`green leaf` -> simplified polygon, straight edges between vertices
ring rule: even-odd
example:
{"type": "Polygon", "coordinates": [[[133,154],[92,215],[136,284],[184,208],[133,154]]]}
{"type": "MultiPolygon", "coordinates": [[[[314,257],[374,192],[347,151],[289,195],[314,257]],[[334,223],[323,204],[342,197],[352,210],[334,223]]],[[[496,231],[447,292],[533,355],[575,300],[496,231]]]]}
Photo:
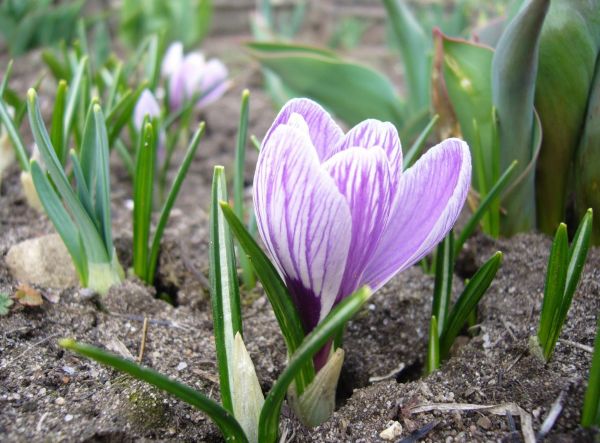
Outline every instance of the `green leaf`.
{"type": "Polygon", "coordinates": [[[109,147],[116,140],[121,130],[130,120],[136,104],[142,92],[147,86],[148,82],[144,81],[134,91],[128,90],[111,110],[106,119],[108,131],[108,139],[109,147]]]}
{"type": "Polygon", "coordinates": [[[189,169],[205,130],[205,123],[201,122],[188,147],[183,160],[178,170],[164,204],[161,210],[158,223],[154,235],[150,252],[148,272],[148,281],[153,282],[155,275],[157,266],[161,240],[173,206],[176,200],[182,184],[189,169]]]}
{"type": "Polygon", "coordinates": [[[555,314],[561,305],[565,289],[569,255],[568,246],[567,228],[565,224],[561,223],[556,232],[549,258],[548,263],[542,308],[538,333],[539,343],[543,350],[547,361],[550,357],[554,346],[551,344],[553,331],[555,327],[554,322],[555,314]]]}
{"type": "MultiPolygon", "coordinates": [[[[300,318],[285,284],[269,259],[246,229],[243,224],[236,216],[234,212],[226,202],[220,202],[221,208],[231,230],[251,262],[270,302],[288,349],[288,354],[293,354],[303,342],[305,335],[300,318]]],[[[296,378],[296,384],[297,390],[300,396],[305,388],[314,379],[314,366],[310,360],[296,378]]]]}
{"type": "Polygon", "coordinates": [[[309,97],[317,101],[352,126],[368,118],[373,118],[394,123],[400,129],[403,123],[403,110],[400,99],[389,80],[378,72],[362,65],[349,62],[321,53],[316,50],[309,51],[290,44],[271,44],[271,49],[254,42],[247,45],[252,55],[258,59],[262,65],[279,75],[286,85],[299,95],[309,97]]]}
{"type": "MultiPolygon", "coordinates": [[[[589,207],[600,213],[600,193],[598,189],[600,181],[600,172],[598,168],[600,161],[600,65],[597,61],[594,82],[590,91],[587,113],[584,124],[579,145],[577,149],[574,168],[577,172],[574,176],[575,183],[576,209],[580,218],[584,217],[589,207]]],[[[600,246],[600,223],[595,223],[592,228],[592,243],[600,246]]]]}
{"type": "Polygon", "coordinates": [[[13,147],[21,169],[23,171],[29,171],[29,158],[18,130],[9,114],[8,110],[3,99],[0,96],[0,119],[7,131],[13,147]]]}
{"type": "Polygon", "coordinates": [[[66,108],[64,112],[64,121],[63,126],[64,130],[63,137],[63,142],[65,146],[68,144],[69,136],[72,126],[76,110],[77,102],[81,93],[82,79],[88,60],[87,56],[83,56],[79,62],[76,70],[68,89],[66,108]]]}
{"type": "Polygon", "coordinates": [[[426,373],[430,374],[439,368],[440,364],[440,357],[439,344],[440,338],[439,336],[437,320],[435,315],[432,315],[430,321],[429,338],[427,352],[427,356],[426,373]]]}
{"type": "Polygon", "coordinates": [[[306,367],[307,363],[312,362],[312,358],[337,332],[348,321],[355,315],[373,293],[368,287],[362,287],[339,303],[315,328],[305,339],[301,345],[291,357],[286,368],[278,378],[265,400],[259,423],[259,442],[271,443],[277,440],[281,406],[288,388],[302,368],[306,367]]]}
{"type": "Polygon", "coordinates": [[[383,0],[386,9],[401,52],[410,106],[412,112],[428,106],[430,101],[430,82],[432,38],[425,31],[403,0],[383,0]]]}
{"type": "Polygon", "coordinates": [[[439,119],[439,115],[435,114],[431,119],[425,128],[423,129],[404,156],[403,161],[403,165],[404,169],[408,169],[416,160],[424,146],[424,145],[432,131],[439,119]]]}
{"type": "Polygon", "coordinates": [[[9,310],[9,309],[14,303],[12,299],[6,293],[2,292],[0,294],[0,316],[4,316],[8,314],[9,310]]]}
{"type": "Polygon", "coordinates": [[[64,164],[66,160],[66,155],[67,151],[64,136],[64,117],[66,102],[67,84],[65,80],[60,80],[58,85],[55,100],[52,116],[51,130],[50,135],[51,142],[55,150],[60,161],[64,164]]]}
{"type": "Polygon", "coordinates": [[[215,166],[214,170],[210,219],[210,241],[209,245],[211,294],[215,340],[220,380],[220,389],[223,406],[233,414],[234,407],[232,395],[234,371],[233,357],[234,339],[237,332],[242,332],[240,297],[237,276],[235,255],[231,233],[219,205],[219,201],[228,200],[224,170],[223,166],[215,166]]]}
{"type": "Polygon", "coordinates": [[[581,425],[584,427],[591,427],[593,426],[600,427],[600,319],[597,325],[597,329],[591,366],[589,373],[588,385],[585,393],[583,407],[581,417],[581,425]]]}
{"type": "Polygon", "coordinates": [[[442,331],[440,337],[439,352],[442,360],[447,358],[451,347],[456,337],[467,320],[469,315],[477,305],[487,290],[494,278],[500,266],[503,256],[501,252],[496,252],[475,274],[469,281],[450,312],[446,325],[442,331]]]}
{"type": "Polygon", "coordinates": [[[433,297],[432,314],[436,319],[436,328],[441,332],[445,326],[451,300],[454,265],[454,235],[451,230],[448,234],[438,246],[436,252],[436,259],[434,293],[433,297]]]}
{"type": "MultiPolygon", "coordinates": [[[[595,87],[596,103],[600,94],[598,59],[600,55],[600,0],[582,1],[552,0],[541,33],[535,95],[535,106],[539,114],[543,130],[542,147],[536,169],[536,196],[538,212],[538,222],[540,229],[548,234],[552,234],[560,222],[565,219],[565,209],[572,193],[571,180],[585,180],[588,186],[598,182],[598,168],[587,162],[599,161],[600,154],[586,155],[577,162],[574,170],[572,162],[580,144],[586,123],[586,112],[599,114],[598,105],[591,106],[595,87]]],[[[579,215],[581,218],[589,207],[599,208],[590,200],[579,206],[579,215]]],[[[587,188],[588,196],[595,196],[598,203],[598,189],[587,188]]],[[[598,149],[598,135],[596,135],[596,153],[598,149]]],[[[595,128],[599,127],[596,116],[595,128]]]]}
{"type": "Polygon", "coordinates": [[[238,423],[230,413],[217,403],[206,396],[190,387],[163,375],[149,368],[143,367],[131,361],[119,357],[92,346],[78,343],[71,339],[63,339],[59,341],[60,346],[127,374],[137,379],[148,383],[174,396],[207,414],[220,429],[228,442],[247,443],[246,436],[238,423]]]}
{"type": "Polygon", "coordinates": [[[515,160],[502,175],[490,191],[485,196],[467,222],[463,228],[455,244],[455,256],[458,256],[464,244],[474,231],[477,225],[489,209],[493,201],[498,198],[501,193],[508,185],[513,174],[516,170],[517,161],[515,160]]]}
{"type": "Polygon", "coordinates": [[[43,51],[41,55],[42,59],[46,64],[56,81],[65,80],[70,78],[70,73],[69,68],[58,59],[52,50],[48,49],[43,51]]]}
{"type": "Polygon", "coordinates": [[[151,225],[153,197],[153,190],[156,154],[156,131],[152,123],[145,118],[142,133],[139,139],[139,144],[136,159],[136,169],[134,181],[133,199],[134,203],[133,214],[133,265],[135,274],[147,283],[152,285],[153,281],[149,281],[148,269],[149,261],[149,241],[151,225]]]}
{"type": "Polygon", "coordinates": [[[50,183],[47,177],[42,171],[37,162],[32,161],[31,166],[31,173],[35,188],[44,209],[64,243],[71,257],[77,272],[79,278],[83,285],[87,286],[87,263],[85,250],[80,240],[79,232],[77,231],[69,214],[65,208],[55,190],[50,183]]]}
{"type": "Polygon", "coordinates": [[[552,325],[548,339],[547,350],[547,360],[550,358],[563,326],[566,320],[569,309],[582,272],[585,264],[590,243],[593,216],[590,208],[580,223],[568,253],[568,264],[565,277],[565,286],[560,303],[553,314],[552,325]]]}
{"type": "MultiPolygon", "coordinates": [[[[504,170],[516,159],[519,163],[519,167],[522,172],[535,159],[534,132],[534,99],[538,61],[540,35],[550,0],[531,0],[510,22],[503,33],[497,45],[492,64],[492,94],[499,121],[498,130],[500,145],[500,167],[504,170]]],[[[534,170],[530,176],[516,183],[517,189],[503,202],[508,215],[502,225],[502,233],[510,235],[536,227],[534,170]]]]}
{"type": "MultiPolygon", "coordinates": [[[[250,93],[246,88],[242,93],[240,116],[240,120],[238,128],[237,143],[235,158],[234,189],[234,210],[238,219],[245,220],[244,201],[244,173],[248,123],[249,98],[250,93]]],[[[255,279],[253,270],[251,264],[245,254],[239,254],[238,258],[242,272],[245,289],[250,290],[255,286],[255,279]]]]}

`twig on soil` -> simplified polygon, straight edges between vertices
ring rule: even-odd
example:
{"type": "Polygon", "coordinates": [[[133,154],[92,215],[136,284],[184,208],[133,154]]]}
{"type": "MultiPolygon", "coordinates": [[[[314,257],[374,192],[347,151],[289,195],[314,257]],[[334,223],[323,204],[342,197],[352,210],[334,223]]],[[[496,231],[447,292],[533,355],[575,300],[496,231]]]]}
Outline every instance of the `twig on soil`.
{"type": "Polygon", "coordinates": [[[395,377],[396,375],[405,369],[406,365],[403,361],[400,365],[388,373],[384,375],[380,376],[373,376],[369,378],[369,383],[372,383],[382,381],[391,378],[395,377]]]}
{"type": "Polygon", "coordinates": [[[484,410],[496,415],[504,415],[508,412],[512,415],[519,415],[521,423],[521,430],[525,443],[535,443],[536,441],[532,423],[532,419],[530,414],[514,403],[506,403],[498,405],[481,405],[461,403],[435,403],[431,404],[425,404],[410,409],[411,414],[436,410],[441,412],[458,410],[463,411],[484,410]]]}
{"type": "Polygon", "coordinates": [[[36,431],[39,435],[40,434],[42,429],[42,425],[44,421],[49,413],[50,412],[47,412],[43,413],[38,422],[36,426],[36,431]]]}
{"type": "Polygon", "coordinates": [[[591,354],[593,354],[593,349],[591,346],[585,345],[580,343],[565,339],[559,339],[558,342],[564,344],[580,349],[587,352],[591,354]]]}
{"type": "Polygon", "coordinates": [[[508,373],[520,360],[525,354],[528,351],[522,351],[517,357],[504,371],[504,374],[508,373]]]}
{"type": "Polygon", "coordinates": [[[517,342],[518,341],[512,330],[511,324],[505,320],[503,318],[501,321],[505,328],[506,329],[513,340],[513,341],[517,342]]]}
{"type": "Polygon", "coordinates": [[[44,338],[44,339],[38,341],[33,344],[26,349],[15,357],[4,364],[1,368],[3,369],[9,366],[19,359],[24,355],[36,347],[60,335],[62,335],[58,333],[56,333],[44,338]]]}
{"type": "Polygon", "coordinates": [[[511,442],[516,443],[520,442],[519,441],[517,437],[518,433],[516,427],[516,425],[514,419],[512,415],[509,411],[506,411],[506,415],[510,432],[508,436],[511,442]]]}
{"type": "Polygon", "coordinates": [[[283,431],[279,441],[279,443],[285,443],[292,442],[295,436],[295,431],[292,427],[292,432],[288,439],[288,437],[287,435],[290,428],[287,426],[286,426],[283,431]]]}
{"type": "Polygon", "coordinates": [[[397,442],[399,443],[415,443],[424,437],[430,432],[438,425],[439,421],[433,421],[428,423],[419,429],[413,432],[408,436],[397,442]]]}
{"type": "MultiPolygon", "coordinates": [[[[167,320],[155,319],[148,318],[148,322],[151,324],[161,326],[185,330],[188,331],[193,329],[192,326],[182,323],[167,320]]],[[[112,316],[123,318],[127,320],[130,320],[144,322],[146,316],[140,315],[128,315],[116,313],[111,313],[112,316]]]]}
{"type": "Polygon", "coordinates": [[[561,391],[559,395],[553,404],[544,421],[537,435],[539,441],[543,440],[550,431],[554,425],[559,416],[562,411],[565,392],[561,391]]]}
{"type": "Polygon", "coordinates": [[[142,335],[138,356],[137,360],[139,364],[140,363],[142,362],[144,353],[147,335],[148,327],[148,317],[144,315],[144,320],[142,330],[142,335]]]}

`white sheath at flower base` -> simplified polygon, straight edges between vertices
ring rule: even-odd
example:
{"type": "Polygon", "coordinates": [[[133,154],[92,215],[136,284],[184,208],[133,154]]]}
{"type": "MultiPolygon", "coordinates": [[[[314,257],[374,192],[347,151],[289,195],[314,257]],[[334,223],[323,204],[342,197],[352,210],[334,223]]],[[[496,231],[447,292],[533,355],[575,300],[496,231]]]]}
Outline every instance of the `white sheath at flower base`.
{"type": "MultiPolygon", "coordinates": [[[[28,205],[39,212],[45,212],[39,198],[33,182],[32,176],[30,171],[22,171],[20,177],[21,184],[27,201],[28,205]]],[[[36,144],[34,144],[32,150],[31,160],[34,160],[41,164],[43,164],[38,148],[36,144]]]]}
{"type": "Polygon", "coordinates": [[[305,426],[315,427],[327,420],[334,411],[336,390],[344,359],[344,352],[342,348],[338,348],[335,352],[332,353],[327,362],[317,373],[314,379],[299,398],[298,398],[293,384],[288,391],[288,399],[292,408],[305,426]]]}
{"type": "Polygon", "coordinates": [[[0,182],[2,181],[3,173],[15,160],[15,154],[13,149],[7,132],[1,132],[0,135],[0,182]]]}
{"type": "Polygon", "coordinates": [[[261,410],[264,402],[264,398],[255,370],[253,363],[247,351],[239,331],[235,336],[234,341],[233,354],[231,359],[232,365],[230,372],[232,376],[232,381],[231,392],[235,418],[239,422],[247,437],[250,443],[258,443],[258,427],[261,410]]]}

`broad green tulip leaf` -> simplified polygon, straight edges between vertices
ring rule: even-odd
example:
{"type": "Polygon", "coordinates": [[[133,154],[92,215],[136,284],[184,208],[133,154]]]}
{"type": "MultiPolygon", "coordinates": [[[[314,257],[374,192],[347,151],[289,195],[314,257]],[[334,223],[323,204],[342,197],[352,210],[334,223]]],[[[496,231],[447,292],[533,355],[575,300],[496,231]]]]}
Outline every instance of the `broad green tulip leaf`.
{"type": "MultiPolygon", "coordinates": [[[[549,4],[549,0],[532,0],[520,11],[508,25],[498,43],[492,62],[492,94],[499,121],[498,128],[500,147],[500,167],[504,170],[516,159],[519,163],[519,169],[525,170],[533,158],[534,118],[534,105],[535,83],[537,71],[540,34],[549,4]]],[[[504,203],[507,213],[502,225],[503,233],[510,235],[536,227],[534,170],[530,176],[516,183],[517,188],[504,203]]]]}
{"type": "MultiPolygon", "coordinates": [[[[462,136],[470,146],[482,146],[481,152],[472,152],[474,165],[479,164],[483,167],[482,176],[488,177],[491,183],[495,183],[494,164],[498,162],[491,147],[495,145],[493,138],[495,132],[492,109],[491,70],[493,52],[490,48],[460,39],[449,38],[436,29],[434,35],[436,42],[436,59],[441,60],[441,75],[439,80],[444,82],[447,95],[459,125],[462,136]]],[[[473,175],[475,189],[490,188],[477,180],[477,174],[473,175]]]]}
{"type": "Polygon", "coordinates": [[[347,61],[328,55],[326,51],[314,49],[301,50],[305,48],[287,44],[264,44],[250,43],[249,47],[252,55],[258,59],[262,65],[277,74],[289,88],[299,94],[314,99],[329,109],[340,118],[352,126],[368,118],[373,118],[394,123],[397,127],[402,128],[403,112],[401,101],[389,80],[379,73],[365,66],[347,61]]]}
{"type": "MultiPolygon", "coordinates": [[[[594,130],[586,121],[586,106],[588,110],[587,122],[593,109],[588,104],[593,86],[594,70],[598,59],[600,44],[600,0],[553,0],[542,31],[535,103],[541,119],[544,137],[536,175],[536,185],[539,226],[545,233],[552,233],[559,222],[563,220],[567,197],[569,193],[569,176],[574,155],[578,145],[585,142],[581,139],[583,126],[589,137],[594,130]]],[[[591,154],[590,150],[584,155],[580,147],[578,164],[600,158],[600,154],[591,154]]],[[[595,172],[576,170],[587,178],[581,179],[591,186],[590,178],[595,172]]],[[[587,163],[587,169],[595,169],[596,185],[598,187],[598,163],[587,163]]],[[[599,207],[589,203],[579,209],[580,215],[590,206],[599,207]]],[[[599,188],[593,191],[598,202],[599,188]]],[[[598,125],[598,117],[596,117],[596,134],[598,125]]]]}
{"type": "Polygon", "coordinates": [[[382,0],[386,9],[401,52],[407,85],[408,97],[411,112],[414,112],[429,104],[430,96],[431,46],[431,37],[426,32],[407,6],[404,0],[382,0]]]}
{"type": "MultiPolygon", "coordinates": [[[[600,63],[596,63],[596,70],[593,88],[590,95],[587,114],[579,147],[576,154],[575,167],[577,174],[575,174],[576,200],[576,208],[580,217],[584,215],[588,208],[592,208],[596,213],[600,214],[600,93],[600,63]]],[[[592,242],[600,246],[600,223],[596,222],[592,229],[592,242]]]]}

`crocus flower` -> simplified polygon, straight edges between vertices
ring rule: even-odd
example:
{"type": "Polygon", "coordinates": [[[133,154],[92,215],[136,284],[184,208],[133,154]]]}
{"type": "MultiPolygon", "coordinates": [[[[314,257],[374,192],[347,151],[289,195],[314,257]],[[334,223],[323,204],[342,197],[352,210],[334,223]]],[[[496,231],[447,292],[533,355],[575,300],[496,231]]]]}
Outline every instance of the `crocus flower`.
{"type": "Polygon", "coordinates": [[[169,105],[172,111],[179,109],[185,102],[195,96],[199,97],[195,107],[201,108],[215,101],[223,95],[230,85],[228,79],[228,70],[220,60],[214,58],[207,61],[201,52],[195,51],[184,56],[182,42],[175,42],[167,49],[161,68],[162,75],[168,79],[169,105]]]}
{"type": "Polygon", "coordinates": [[[133,122],[136,129],[141,130],[144,119],[148,115],[150,118],[159,117],[161,113],[159,104],[152,92],[148,89],[144,89],[139,98],[136,104],[134,111],[133,118],[133,122]]]}
{"type": "MultiPolygon", "coordinates": [[[[376,291],[398,272],[412,265],[428,254],[453,226],[463,206],[470,184],[471,160],[468,146],[461,140],[449,139],[432,148],[411,168],[403,172],[401,144],[396,129],[391,123],[374,120],[362,121],[345,135],[328,113],[317,104],[307,99],[293,99],[284,106],[263,140],[254,178],[253,199],[260,235],[278,270],[287,285],[307,334],[331,311],[331,308],[364,284],[376,291]]],[[[328,353],[322,353],[314,359],[317,370],[327,361],[328,353]]]]}

